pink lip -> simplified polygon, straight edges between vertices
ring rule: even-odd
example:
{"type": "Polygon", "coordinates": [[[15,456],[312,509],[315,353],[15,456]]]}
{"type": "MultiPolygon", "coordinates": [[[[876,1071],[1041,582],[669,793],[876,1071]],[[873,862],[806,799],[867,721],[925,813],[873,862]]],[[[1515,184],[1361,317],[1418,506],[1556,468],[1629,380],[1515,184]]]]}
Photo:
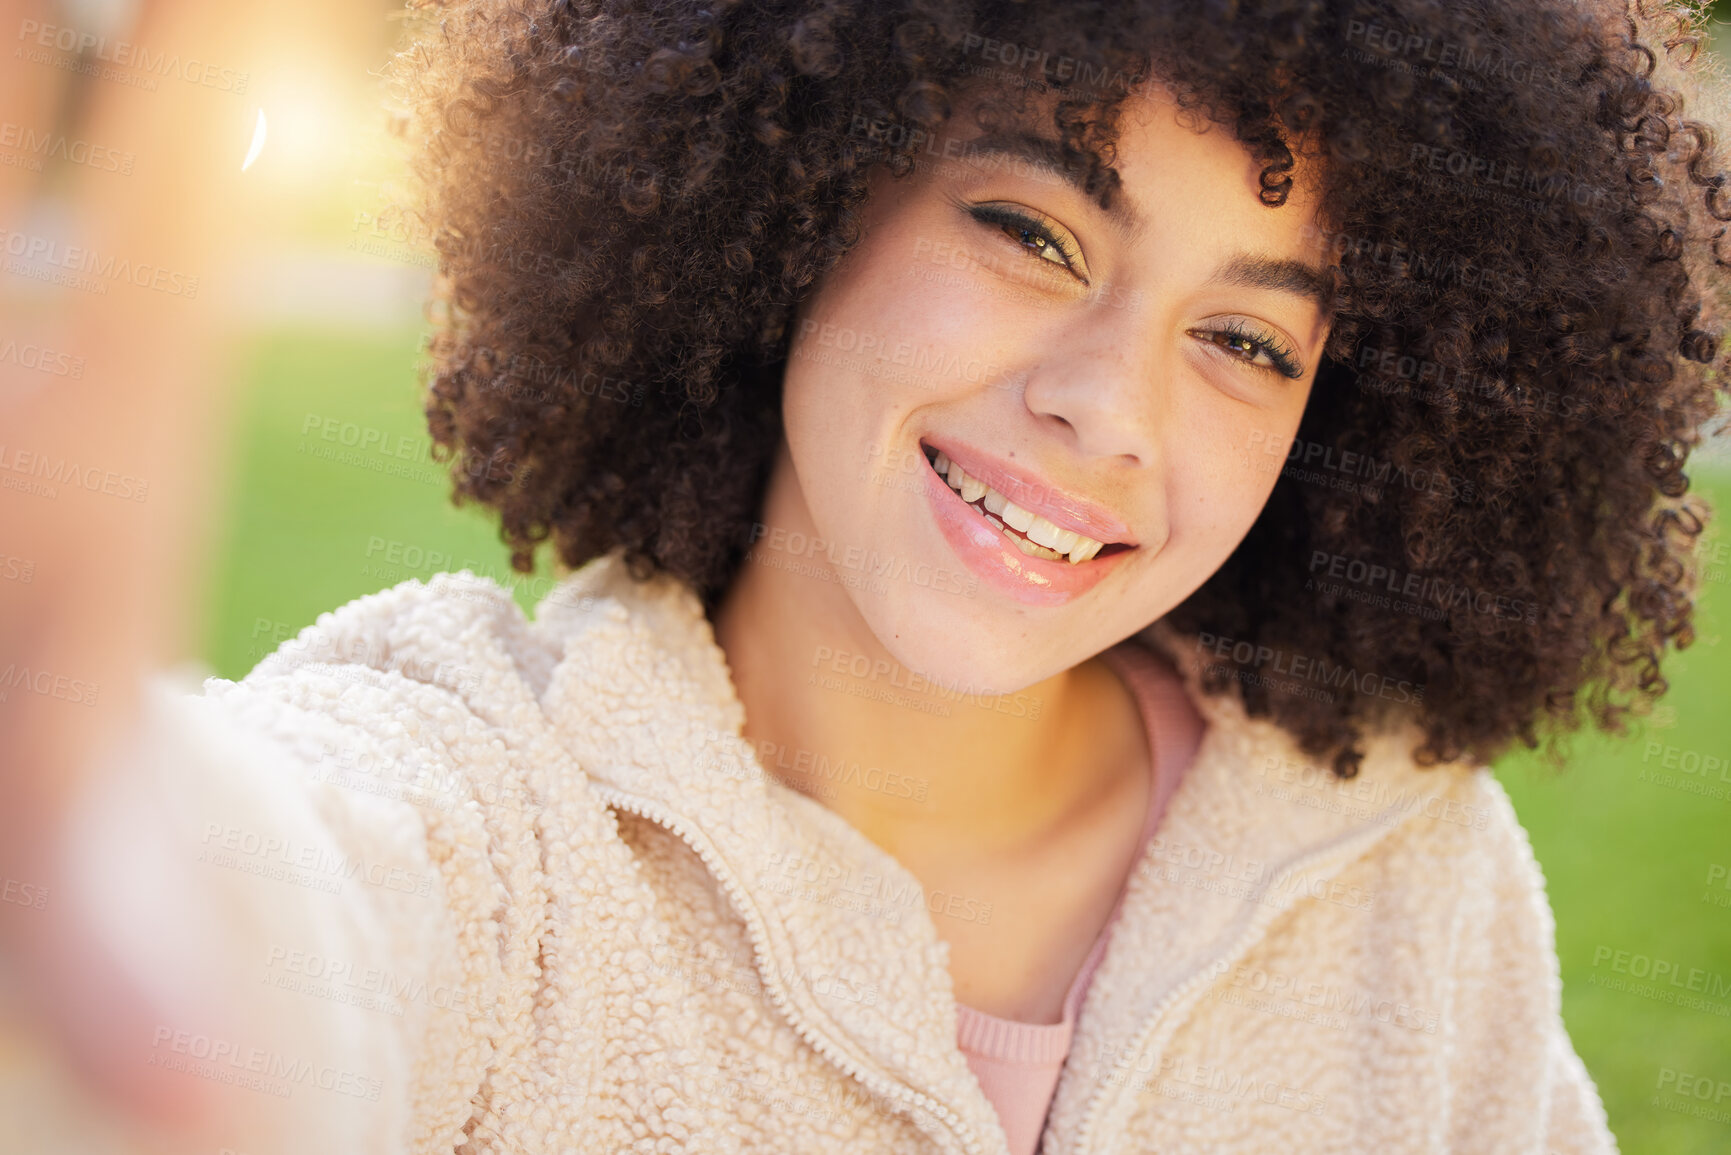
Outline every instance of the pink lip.
{"type": "Polygon", "coordinates": [[[924,471],[926,494],[941,533],[962,562],[984,582],[1015,600],[1033,606],[1062,606],[1094,587],[1134,551],[1126,549],[1078,564],[1035,557],[1023,553],[929,467],[924,471]]]}
{"type": "Polygon", "coordinates": [[[1136,545],[1129,537],[1129,526],[1102,507],[1065,494],[1037,476],[1020,470],[976,447],[955,441],[927,437],[920,439],[959,464],[966,473],[1001,493],[1013,503],[1062,527],[1107,544],[1136,545]]]}

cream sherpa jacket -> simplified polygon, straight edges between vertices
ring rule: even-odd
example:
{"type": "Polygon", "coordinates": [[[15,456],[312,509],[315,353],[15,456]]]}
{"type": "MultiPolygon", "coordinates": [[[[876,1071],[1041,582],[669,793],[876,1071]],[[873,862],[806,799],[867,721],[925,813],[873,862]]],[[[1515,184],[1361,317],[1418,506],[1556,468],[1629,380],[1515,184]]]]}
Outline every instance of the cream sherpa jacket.
{"type": "MultiPolygon", "coordinates": [[[[611,556],[565,578],[528,621],[500,586],[465,573],[404,584],[326,614],[237,683],[209,679],[201,697],[154,688],[126,786],[79,823],[90,853],[173,884],[223,923],[238,989],[292,1004],[302,1033],[293,1040],[209,1037],[195,1024],[164,1023],[153,1054],[166,1067],[292,1099],[296,1150],[330,1152],[885,1152],[1004,1152],[1003,1132],[956,1044],[957,1011],[935,920],[979,910],[931,898],[899,863],[822,805],[766,776],[740,733],[744,712],[697,598],[671,578],[637,584],[611,556]]],[[[1484,768],[1417,769],[1394,737],[1374,742],[1358,779],[1343,783],[1306,761],[1277,726],[1247,719],[1237,699],[1200,696],[1189,686],[1209,725],[1197,756],[1129,884],[1123,915],[1089,992],[1042,1140],[1046,1155],[1159,1152],[1593,1153],[1615,1151],[1600,1101],[1561,1024],[1553,926],[1539,871],[1505,794],[1484,768]]],[[[108,910],[114,941],[150,933],[146,922],[108,910]]]]}

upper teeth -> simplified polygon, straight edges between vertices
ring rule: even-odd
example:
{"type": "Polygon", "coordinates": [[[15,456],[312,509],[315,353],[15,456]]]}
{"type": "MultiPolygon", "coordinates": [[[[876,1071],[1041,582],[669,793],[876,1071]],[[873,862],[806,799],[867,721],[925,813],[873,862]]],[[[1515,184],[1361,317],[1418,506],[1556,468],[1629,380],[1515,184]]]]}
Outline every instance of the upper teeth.
{"type": "Polygon", "coordinates": [[[1073,565],[1089,560],[1104,547],[1104,543],[1064,528],[1010,501],[1006,496],[965,472],[962,467],[939,451],[932,466],[970,504],[979,501],[989,514],[998,515],[987,519],[997,523],[1000,517],[1004,523],[1023,534],[1026,538],[1003,531],[1026,554],[1055,559],[1066,557],[1073,565]]]}

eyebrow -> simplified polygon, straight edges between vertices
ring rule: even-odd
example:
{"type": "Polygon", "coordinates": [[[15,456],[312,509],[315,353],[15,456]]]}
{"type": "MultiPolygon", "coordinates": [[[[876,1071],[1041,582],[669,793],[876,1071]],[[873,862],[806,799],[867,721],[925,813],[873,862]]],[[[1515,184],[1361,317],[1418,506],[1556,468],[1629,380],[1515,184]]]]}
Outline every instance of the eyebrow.
{"type": "MultiPolygon", "coordinates": [[[[1331,315],[1334,304],[1334,279],[1328,270],[1296,260],[1239,254],[1220,267],[1209,279],[1210,284],[1243,286],[1286,293],[1315,304],[1322,316],[1331,315]]],[[[1025,162],[1072,186],[1086,197],[1084,170],[1065,160],[1061,143],[1030,132],[988,132],[965,143],[961,151],[964,159],[991,155],[1025,162]]],[[[1091,198],[1125,239],[1133,238],[1143,230],[1143,220],[1126,197],[1120,196],[1108,207],[1091,198]]]]}
{"type": "Polygon", "coordinates": [[[1273,258],[1251,254],[1239,254],[1220,267],[1207,283],[1256,288],[1291,294],[1315,304],[1322,316],[1327,317],[1332,313],[1334,305],[1334,278],[1330,271],[1294,259],[1273,258]]]}
{"type": "MultiPolygon", "coordinates": [[[[961,151],[964,160],[985,156],[994,156],[1023,161],[1070,185],[1079,193],[1087,197],[1084,171],[1072,163],[1066,162],[1060,142],[1028,132],[989,132],[963,143],[961,151]]],[[[1091,198],[1117,230],[1128,240],[1142,231],[1143,222],[1126,197],[1117,197],[1109,208],[1096,197],[1091,198]]]]}

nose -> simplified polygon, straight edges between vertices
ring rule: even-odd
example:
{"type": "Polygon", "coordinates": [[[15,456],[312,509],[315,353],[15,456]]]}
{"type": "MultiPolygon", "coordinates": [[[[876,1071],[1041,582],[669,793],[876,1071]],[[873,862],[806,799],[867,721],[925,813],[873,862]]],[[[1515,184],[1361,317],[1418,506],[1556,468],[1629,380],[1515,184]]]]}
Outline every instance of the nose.
{"type": "Polygon", "coordinates": [[[1079,456],[1097,461],[1110,460],[1131,467],[1149,467],[1159,458],[1158,439],[1170,400],[1170,390],[1163,387],[1155,342],[1148,340],[1146,317],[1133,310],[1104,306],[1092,315],[1065,326],[1057,342],[1044,344],[1040,361],[1025,372],[1022,387],[1023,403],[1041,424],[1059,436],[1079,456]]]}

